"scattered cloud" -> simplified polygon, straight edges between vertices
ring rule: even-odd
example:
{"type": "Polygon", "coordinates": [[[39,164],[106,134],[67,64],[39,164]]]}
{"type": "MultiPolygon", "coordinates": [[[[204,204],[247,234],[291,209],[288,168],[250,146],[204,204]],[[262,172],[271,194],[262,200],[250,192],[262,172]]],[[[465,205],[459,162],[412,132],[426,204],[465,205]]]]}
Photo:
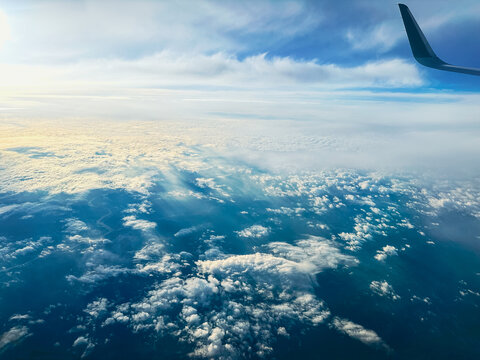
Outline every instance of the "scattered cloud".
{"type": "Polygon", "coordinates": [[[95,345],[89,338],[82,336],[80,336],[73,342],[72,346],[73,348],[77,348],[82,350],[82,353],[81,358],[84,358],[88,356],[93,350],[95,346],[95,345]]]}
{"type": "Polygon", "coordinates": [[[201,229],[201,227],[196,226],[192,226],[192,227],[181,229],[174,234],[175,237],[180,237],[188,235],[193,233],[201,229]]]}
{"type": "Polygon", "coordinates": [[[384,280],[385,281],[372,281],[369,286],[371,290],[375,293],[380,296],[385,296],[393,300],[399,300],[400,296],[396,294],[393,288],[388,282],[384,280]]]}
{"type": "Polygon", "coordinates": [[[156,223],[149,221],[141,219],[137,219],[134,215],[130,215],[123,218],[124,224],[124,226],[132,227],[134,229],[144,231],[149,231],[154,229],[157,225],[156,223]]]}
{"type": "Polygon", "coordinates": [[[379,261],[385,261],[385,259],[389,256],[393,256],[398,254],[397,248],[391,245],[387,245],[383,247],[382,250],[377,250],[377,254],[373,257],[379,261]]]}
{"type": "Polygon", "coordinates": [[[8,347],[17,344],[23,340],[27,337],[31,335],[28,328],[24,326],[15,326],[0,335],[0,352],[4,351],[8,347]]]}
{"type": "MultiPolygon", "coordinates": [[[[274,242],[264,248],[270,252],[241,255],[224,255],[221,259],[196,261],[190,275],[183,277],[179,273],[157,284],[156,288],[148,293],[142,301],[118,306],[104,322],[105,326],[116,322],[127,323],[136,331],[153,329],[162,334],[175,334],[182,340],[191,343],[194,347],[191,357],[238,358],[248,347],[261,357],[271,354],[278,335],[288,336],[288,329],[299,323],[309,326],[315,326],[322,323],[329,317],[330,313],[323,302],[315,296],[312,275],[325,269],[355,263],[354,258],[343,254],[329,240],[313,237],[291,244],[274,242]]],[[[170,254],[170,260],[178,263],[179,259],[170,254]]]]}
{"type": "Polygon", "coordinates": [[[352,322],[348,320],[337,317],[333,318],[333,326],[338,330],[353,338],[358,340],[368,345],[376,347],[383,348],[389,351],[389,347],[384,342],[378,335],[375,331],[367,329],[360,325],[352,322]]]}
{"type": "Polygon", "coordinates": [[[96,300],[87,305],[86,309],[84,311],[91,316],[91,317],[96,318],[102,313],[106,312],[107,308],[108,302],[106,298],[100,298],[96,300]]]}
{"type": "Polygon", "coordinates": [[[260,238],[264,237],[268,235],[270,231],[270,229],[261,225],[253,225],[251,226],[246,228],[240,231],[236,231],[239,237],[248,238],[260,238]]]}

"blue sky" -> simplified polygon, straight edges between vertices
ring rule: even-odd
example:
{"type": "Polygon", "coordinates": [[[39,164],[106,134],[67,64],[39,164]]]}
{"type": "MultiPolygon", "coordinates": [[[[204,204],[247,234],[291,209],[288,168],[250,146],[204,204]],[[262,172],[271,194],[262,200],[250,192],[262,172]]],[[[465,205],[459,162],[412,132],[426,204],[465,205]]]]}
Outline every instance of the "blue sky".
{"type": "MultiPolygon", "coordinates": [[[[196,132],[209,142],[212,127],[217,129],[215,144],[231,137],[236,141],[243,136],[247,147],[255,147],[260,137],[274,148],[307,149],[306,143],[321,143],[326,137],[341,145],[342,155],[335,146],[322,158],[330,164],[358,167],[361,163],[373,167],[418,163],[427,166],[435,165],[453,174],[452,166],[461,171],[478,168],[480,125],[478,118],[480,102],[480,82],[478,77],[444,72],[419,66],[412,58],[397,3],[377,0],[359,1],[114,1],[67,1],[42,0],[38,1],[3,1],[0,6],[0,114],[5,122],[52,120],[77,124],[88,121],[186,121],[197,126],[196,132]]],[[[476,1],[412,1],[408,4],[439,56],[457,65],[480,66],[478,33],[480,21],[480,3],[476,1]]],[[[290,163],[314,164],[319,157],[317,148],[313,144],[309,155],[299,155],[290,163]]]]}
{"type": "MultiPolygon", "coordinates": [[[[0,62],[4,64],[54,66],[77,65],[99,61],[104,63],[122,61],[131,63],[160,54],[168,53],[171,59],[213,56],[217,54],[243,63],[246,59],[264,54],[266,59],[289,59],[296,65],[306,62],[349,69],[367,64],[400,60],[408,71],[403,79],[392,65],[391,76],[375,80],[358,78],[341,81],[323,74],[298,72],[298,68],[283,70],[292,73],[295,83],[310,82],[331,83],[335,88],[339,81],[342,87],[368,88],[381,86],[387,90],[400,87],[410,91],[431,88],[477,91],[480,87],[476,78],[455,74],[446,74],[418,67],[412,59],[397,6],[395,2],[379,1],[202,1],[193,3],[188,1],[62,1],[42,0],[38,1],[4,1],[1,6],[2,35],[0,39],[0,62]]],[[[480,47],[474,34],[479,34],[480,6],[477,1],[413,1],[407,2],[438,54],[447,61],[468,66],[478,66],[480,47]]],[[[184,65],[182,71],[204,72],[220,70],[216,68],[189,69],[195,65],[184,65]]]]}

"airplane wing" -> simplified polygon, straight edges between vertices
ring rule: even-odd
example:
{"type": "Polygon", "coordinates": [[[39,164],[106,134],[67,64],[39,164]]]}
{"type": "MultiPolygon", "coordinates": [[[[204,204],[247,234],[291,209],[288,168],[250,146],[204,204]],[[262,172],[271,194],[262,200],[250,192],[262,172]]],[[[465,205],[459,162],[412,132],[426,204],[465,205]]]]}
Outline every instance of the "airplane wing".
{"type": "Polygon", "coordinates": [[[403,4],[398,4],[399,6],[402,17],[414,58],[421,64],[425,66],[441,70],[480,76],[480,69],[462,67],[449,64],[443,61],[435,54],[424,35],[412,14],[407,6],[403,4]]]}

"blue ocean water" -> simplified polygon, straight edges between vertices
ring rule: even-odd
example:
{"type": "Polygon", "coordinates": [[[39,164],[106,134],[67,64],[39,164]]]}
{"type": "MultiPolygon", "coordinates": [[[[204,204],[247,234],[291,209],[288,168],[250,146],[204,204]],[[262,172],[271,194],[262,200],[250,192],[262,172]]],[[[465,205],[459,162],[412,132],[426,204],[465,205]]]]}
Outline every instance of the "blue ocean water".
{"type": "Polygon", "coordinates": [[[120,189],[94,189],[78,194],[38,192],[0,193],[0,279],[1,357],[8,359],[108,359],[245,358],[306,359],[333,358],[472,359],[480,356],[480,259],[480,221],[476,207],[459,196],[457,185],[439,190],[434,183],[407,176],[387,176],[351,170],[275,174],[243,165],[242,170],[225,166],[198,171],[172,168],[167,176],[159,170],[146,194],[120,189]],[[438,202],[447,196],[449,202],[438,202]]]}

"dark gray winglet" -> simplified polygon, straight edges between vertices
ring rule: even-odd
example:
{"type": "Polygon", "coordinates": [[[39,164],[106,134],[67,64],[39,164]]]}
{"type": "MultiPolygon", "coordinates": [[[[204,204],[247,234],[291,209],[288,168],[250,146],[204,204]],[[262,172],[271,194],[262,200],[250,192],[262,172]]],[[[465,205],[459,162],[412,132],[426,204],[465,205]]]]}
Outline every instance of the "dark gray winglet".
{"type": "Polygon", "coordinates": [[[421,64],[425,66],[441,70],[456,72],[480,76],[480,69],[461,67],[448,64],[443,61],[435,54],[424,35],[412,14],[407,6],[403,4],[398,4],[399,6],[402,17],[413,54],[416,60],[421,64]]]}

